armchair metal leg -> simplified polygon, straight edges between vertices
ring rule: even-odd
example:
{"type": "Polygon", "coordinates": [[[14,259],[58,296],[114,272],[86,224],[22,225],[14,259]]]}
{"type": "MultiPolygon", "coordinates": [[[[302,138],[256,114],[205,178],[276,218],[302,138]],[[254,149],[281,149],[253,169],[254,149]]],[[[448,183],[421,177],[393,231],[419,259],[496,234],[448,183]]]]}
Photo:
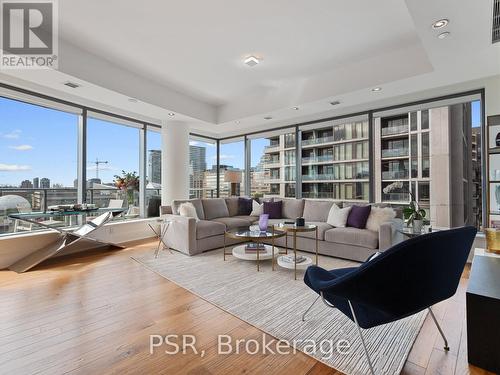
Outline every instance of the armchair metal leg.
{"type": "Polygon", "coordinates": [[[370,369],[372,375],[375,375],[375,373],[369,354],[365,344],[361,329],[358,323],[354,310],[350,301],[348,301],[350,309],[357,327],[358,331],[358,333],[360,337],[364,351],[367,358],[370,369]]]}
{"type": "Polygon", "coordinates": [[[444,341],[444,345],[445,343],[444,349],[445,351],[449,351],[450,349],[448,345],[448,342],[433,312],[431,308],[429,307],[428,309],[432,318],[438,329],[444,341]]]}
{"type": "Polygon", "coordinates": [[[311,305],[307,308],[307,310],[303,313],[302,317],[302,321],[305,321],[305,318],[307,314],[315,304],[318,300],[320,297],[320,295],[318,295],[311,305]]]}

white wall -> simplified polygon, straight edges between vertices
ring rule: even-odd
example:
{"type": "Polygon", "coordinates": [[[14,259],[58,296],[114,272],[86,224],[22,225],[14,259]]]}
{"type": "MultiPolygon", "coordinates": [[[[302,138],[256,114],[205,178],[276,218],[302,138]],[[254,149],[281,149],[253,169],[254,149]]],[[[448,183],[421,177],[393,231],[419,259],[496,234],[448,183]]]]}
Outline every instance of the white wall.
{"type": "MultiPolygon", "coordinates": [[[[39,232],[13,235],[0,238],[0,269],[8,268],[12,264],[57,239],[58,233],[51,231],[39,232]]],[[[142,219],[120,222],[112,222],[99,229],[93,234],[93,238],[108,242],[120,244],[154,237],[154,234],[147,224],[151,223],[157,230],[159,225],[155,219],[142,219]]],[[[64,255],[96,248],[95,243],[88,241],[77,247],[70,252],[63,252],[57,255],[64,255]]]]}

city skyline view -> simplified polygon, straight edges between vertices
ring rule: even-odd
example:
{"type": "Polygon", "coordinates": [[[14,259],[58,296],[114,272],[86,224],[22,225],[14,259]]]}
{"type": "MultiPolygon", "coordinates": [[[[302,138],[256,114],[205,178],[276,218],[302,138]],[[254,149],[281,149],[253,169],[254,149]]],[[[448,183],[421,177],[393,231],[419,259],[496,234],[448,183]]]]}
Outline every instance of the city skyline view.
{"type": "MultiPolygon", "coordinates": [[[[0,113],[2,113],[2,121],[0,125],[0,186],[20,187],[22,181],[37,178],[49,178],[52,186],[73,187],[77,174],[77,133],[78,115],[0,97],[0,113]]],[[[95,159],[108,162],[99,166],[99,177],[103,183],[113,183],[115,175],[120,175],[123,170],[130,172],[139,170],[139,153],[127,151],[138,149],[139,133],[137,128],[89,117],[87,125],[88,129],[87,146],[87,179],[96,178],[95,159]]],[[[232,143],[221,143],[220,164],[231,166],[237,169],[244,169],[244,154],[243,141],[232,143]]],[[[266,137],[251,140],[251,167],[258,164],[269,141],[266,137]]],[[[190,145],[205,147],[207,170],[211,169],[216,163],[216,144],[191,139],[190,145]]],[[[147,150],[161,150],[161,137],[158,132],[147,131],[147,150]]],[[[480,126],[480,101],[472,102],[472,127],[480,126]]]]}

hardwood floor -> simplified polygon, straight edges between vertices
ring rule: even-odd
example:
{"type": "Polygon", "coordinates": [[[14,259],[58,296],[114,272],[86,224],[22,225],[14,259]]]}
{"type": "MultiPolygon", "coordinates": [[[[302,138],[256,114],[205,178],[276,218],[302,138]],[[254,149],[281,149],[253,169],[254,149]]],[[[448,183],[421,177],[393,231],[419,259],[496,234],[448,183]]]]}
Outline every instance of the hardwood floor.
{"type": "MultiPolygon", "coordinates": [[[[216,355],[218,334],[229,334],[234,340],[242,338],[261,340],[262,332],[150,271],[129,257],[151,250],[156,243],[146,242],[129,246],[124,250],[97,251],[50,260],[29,272],[20,275],[10,271],[0,271],[0,374],[205,374],[265,373],[272,374],[341,374],[301,352],[286,355],[274,354],[249,355],[245,354],[216,355]],[[189,351],[186,355],[166,355],[164,346],[150,355],[150,335],[191,334],[197,337],[196,349],[205,351],[203,358],[189,351]]],[[[465,329],[465,293],[468,274],[466,269],[456,296],[435,307],[435,312],[447,335],[451,349],[449,353],[444,352],[441,337],[428,316],[406,362],[403,374],[489,374],[467,364],[465,329]]]]}

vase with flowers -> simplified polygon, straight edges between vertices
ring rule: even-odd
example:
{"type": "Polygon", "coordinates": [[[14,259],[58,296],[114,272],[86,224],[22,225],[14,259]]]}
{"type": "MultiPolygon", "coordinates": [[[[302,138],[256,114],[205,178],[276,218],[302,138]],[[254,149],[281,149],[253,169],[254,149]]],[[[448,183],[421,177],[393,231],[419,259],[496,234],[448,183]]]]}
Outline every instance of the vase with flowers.
{"type": "Polygon", "coordinates": [[[135,198],[134,193],[139,190],[139,177],[136,172],[126,172],[122,169],[122,176],[115,175],[115,186],[122,191],[124,191],[127,198],[127,202],[129,206],[133,206],[135,198]]]}
{"type": "Polygon", "coordinates": [[[408,226],[412,225],[413,233],[421,233],[424,221],[426,215],[426,211],[421,208],[413,193],[407,189],[406,190],[402,181],[398,181],[390,184],[383,189],[384,194],[388,194],[392,192],[404,193],[408,193],[410,197],[410,201],[409,206],[403,208],[403,214],[405,219],[408,226]]]}

